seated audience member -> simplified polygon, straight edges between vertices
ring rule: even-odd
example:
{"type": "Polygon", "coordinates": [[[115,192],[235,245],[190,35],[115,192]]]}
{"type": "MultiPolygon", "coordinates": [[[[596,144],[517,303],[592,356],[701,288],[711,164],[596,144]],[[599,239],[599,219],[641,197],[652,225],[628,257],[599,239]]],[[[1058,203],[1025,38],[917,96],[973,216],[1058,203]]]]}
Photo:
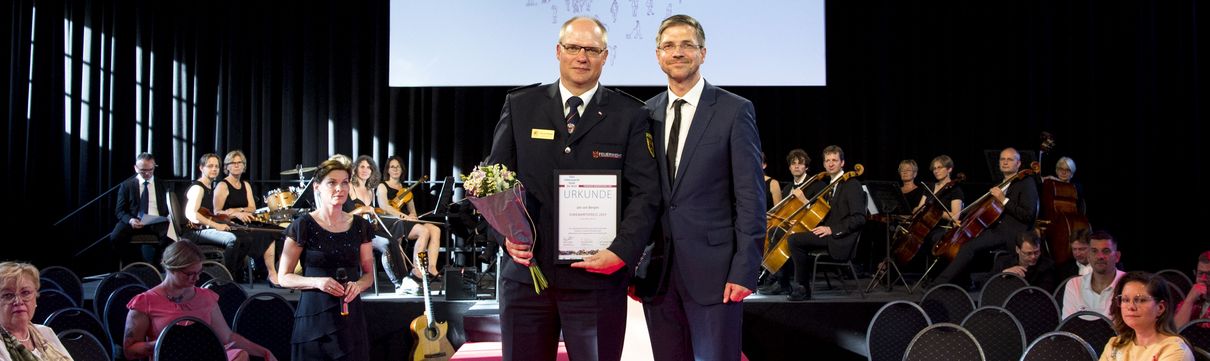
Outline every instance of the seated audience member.
{"type": "MultiPolygon", "coordinates": [[[[1207,292],[1210,282],[1210,250],[1200,254],[1197,265],[1194,285],[1187,293],[1186,297],[1177,307],[1175,318],[1176,327],[1179,329],[1193,320],[1210,318],[1210,297],[1207,292]]],[[[1201,325],[1205,327],[1210,327],[1210,323],[1201,325]]]]}
{"type": "Polygon", "coordinates": [[[217,303],[219,296],[213,291],[195,286],[202,269],[203,255],[197,245],[191,242],[175,242],[164,251],[162,266],[166,271],[164,279],[160,284],[145,292],[136,296],[127,304],[128,312],[124,334],[123,347],[125,358],[132,360],[153,357],[157,339],[163,329],[170,325],[173,320],[185,316],[191,316],[203,320],[214,332],[218,338],[227,348],[227,360],[248,360],[249,354],[271,361],[276,360],[269,350],[231,331],[228,326],[217,303]]]}
{"type": "Polygon", "coordinates": [[[4,262],[0,264],[0,339],[3,347],[0,347],[0,360],[69,361],[73,359],[57,337],[55,331],[49,327],[32,323],[32,319],[37,307],[37,301],[40,285],[40,277],[38,269],[28,263],[4,262]]]}
{"type": "Polygon", "coordinates": [[[1091,310],[1109,316],[1112,304],[1111,297],[1115,292],[1114,288],[1118,281],[1125,273],[1116,269],[1116,265],[1120,259],[1120,254],[1117,249],[1117,244],[1112,235],[1105,231],[1096,231],[1089,236],[1089,251],[1087,256],[1093,269],[1091,273],[1072,279],[1067,282],[1064,293],[1062,312],[1064,318],[1078,311],[1091,310]]]}
{"type": "Polygon", "coordinates": [[[1142,361],[1162,360],[1167,361],[1193,361],[1194,357],[1190,347],[1182,337],[1178,335],[1174,323],[1172,306],[1174,302],[1168,289],[1169,283],[1162,277],[1143,272],[1132,272],[1123,276],[1114,290],[1112,313],[1113,326],[1118,335],[1112,338],[1104,347],[1100,360],[1125,361],[1137,360],[1142,361]]]}
{"type": "Polygon", "coordinates": [[[151,153],[141,153],[136,158],[134,165],[136,175],[120,183],[115,211],[118,220],[109,236],[111,242],[119,252],[119,257],[123,259],[126,249],[134,235],[155,235],[159,244],[141,244],[142,260],[154,264],[156,263],[155,257],[173,240],[168,237],[168,222],[149,224],[142,224],[144,215],[161,216],[168,216],[166,191],[168,187],[154,174],[157,162],[151,153]]]}
{"type": "Polygon", "coordinates": [[[1071,277],[1078,276],[1082,276],[1092,272],[1092,268],[1089,263],[1088,254],[1089,245],[1086,237],[1072,237],[1069,243],[1071,254],[1071,259],[1064,263],[1057,266],[1056,281],[1061,282],[1071,277]]]}
{"type": "Polygon", "coordinates": [[[1053,290],[1055,286],[1055,271],[1053,261],[1048,257],[1041,254],[1040,240],[1036,232],[1028,231],[1019,234],[1016,241],[1015,254],[997,258],[994,269],[1004,272],[1015,274],[1022,277],[1032,286],[1036,286],[1048,290],[1053,290]]]}

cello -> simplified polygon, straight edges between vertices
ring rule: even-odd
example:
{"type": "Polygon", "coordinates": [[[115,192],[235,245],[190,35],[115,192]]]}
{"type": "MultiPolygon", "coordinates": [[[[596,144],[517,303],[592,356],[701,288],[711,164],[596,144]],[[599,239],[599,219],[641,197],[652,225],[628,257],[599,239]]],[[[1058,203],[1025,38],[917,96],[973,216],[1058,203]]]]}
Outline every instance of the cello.
{"type": "Polygon", "coordinates": [[[914,212],[906,223],[907,227],[898,227],[893,240],[895,246],[893,252],[897,261],[902,264],[907,263],[913,259],[923,244],[928,235],[950,211],[947,206],[941,203],[936,195],[949,190],[957,184],[965,180],[965,175],[959,172],[952,180],[934,192],[930,192],[929,197],[925,197],[925,204],[914,212]]]}
{"type": "Polygon", "coordinates": [[[1085,215],[1079,212],[1078,203],[1078,193],[1076,187],[1071,183],[1049,179],[1045,179],[1040,193],[1041,223],[1046,224],[1044,234],[1050,250],[1051,256],[1058,265],[1071,259],[1070,241],[1087,233],[1092,229],[1085,215]]]}
{"type": "MultiPolygon", "coordinates": [[[[960,213],[960,225],[949,230],[933,247],[932,254],[938,258],[943,256],[952,261],[964,244],[975,238],[981,233],[999,220],[1004,210],[1004,205],[999,202],[987,192],[960,213]]],[[[1039,162],[1031,162],[1030,168],[1022,170],[1000,182],[996,187],[1001,189],[1014,182],[1022,180],[1039,172],[1040,168],[1039,162]]]]}
{"type": "MultiPolygon", "coordinates": [[[[767,244],[773,236],[777,238],[776,245],[773,249],[767,248],[762,261],[762,267],[775,274],[791,256],[787,238],[792,234],[811,231],[824,219],[831,208],[829,203],[820,196],[828,193],[839,184],[864,173],[864,167],[860,164],[856,164],[853,171],[845,172],[838,181],[832,182],[826,186],[806,203],[794,208],[786,207],[792,210],[767,230],[767,244]]],[[[812,180],[828,174],[825,172],[815,176],[812,180]]],[[[788,196],[797,202],[796,197],[788,196]]],[[[774,222],[771,218],[768,223],[773,224],[774,222]]]]}
{"type": "Polygon", "coordinates": [[[774,230],[787,221],[788,218],[797,210],[803,206],[802,201],[790,194],[795,189],[805,192],[806,189],[815,182],[825,177],[828,172],[821,172],[816,175],[808,179],[800,185],[786,192],[787,196],[783,198],[766,212],[767,221],[766,234],[766,238],[763,249],[768,250],[771,243],[777,242],[770,235],[774,230]]]}

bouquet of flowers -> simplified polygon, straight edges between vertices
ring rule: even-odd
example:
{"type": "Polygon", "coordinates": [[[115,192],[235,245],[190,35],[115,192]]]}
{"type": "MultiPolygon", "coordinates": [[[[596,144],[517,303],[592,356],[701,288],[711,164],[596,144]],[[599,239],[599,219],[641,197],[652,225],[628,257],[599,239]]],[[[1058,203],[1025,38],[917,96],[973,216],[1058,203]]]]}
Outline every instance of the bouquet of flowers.
{"type": "MultiPolygon", "coordinates": [[[[529,245],[532,251],[537,238],[532,219],[524,204],[525,194],[524,186],[517,180],[515,172],[511,171],[501,164],[476,166],[469,175],[460,175],[469,200],[495,230],[514,243],[529,245]]],[[[549,285],[536,262],[531,262],[529,268],[536,293],[539,293],[549,285]]]]}

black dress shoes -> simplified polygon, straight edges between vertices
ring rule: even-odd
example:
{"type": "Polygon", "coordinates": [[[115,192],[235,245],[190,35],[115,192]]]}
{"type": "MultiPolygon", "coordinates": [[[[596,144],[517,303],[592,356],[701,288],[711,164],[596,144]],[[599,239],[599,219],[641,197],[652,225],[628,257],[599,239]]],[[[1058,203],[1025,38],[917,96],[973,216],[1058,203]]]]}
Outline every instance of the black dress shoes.
{"type": "Polygon", "coordinates": [[[802,286],[794,285],[793,288],[788,297],[788,301],[806,301],[812,299],[812,296],[810,290],[802,286]]]}
{"type": "Polygon", "coordinates": [[[762,295],[787,295],[790,293],[790,289],[786,287],[782,287],[780,284],[774,283],[767,285],[763,286],[758,289],[758,293],[762,295]]]}

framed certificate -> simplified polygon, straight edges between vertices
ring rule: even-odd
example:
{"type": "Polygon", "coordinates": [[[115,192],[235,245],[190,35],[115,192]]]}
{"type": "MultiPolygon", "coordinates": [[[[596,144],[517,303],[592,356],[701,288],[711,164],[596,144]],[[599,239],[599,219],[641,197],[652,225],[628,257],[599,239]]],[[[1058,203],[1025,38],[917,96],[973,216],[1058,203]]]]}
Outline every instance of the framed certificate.
{"type": "Polygon", "coordinates": [[[555,206],[557,210],[555,221],[557,240],[557,254],[556,263],[565,264],[576,262],[609,246],[617,235],[620,205],[620,170],[555,170],[555,206]]]}

